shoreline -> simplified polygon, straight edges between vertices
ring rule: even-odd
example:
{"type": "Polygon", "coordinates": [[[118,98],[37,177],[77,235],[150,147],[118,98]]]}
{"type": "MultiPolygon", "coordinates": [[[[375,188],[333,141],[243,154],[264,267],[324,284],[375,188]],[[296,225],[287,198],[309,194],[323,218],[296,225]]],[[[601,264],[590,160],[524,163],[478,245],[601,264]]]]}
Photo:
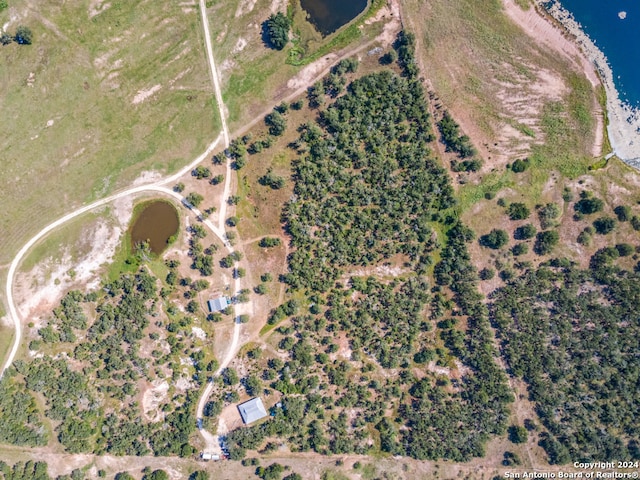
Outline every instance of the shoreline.
{"type": "Polygon", "coordinates": [[[603,52],[598,48],[569,11],[562,7],[558,0],[554,0],[551,6],[545,7],[546,0],[534,0],[536,14],[545,17],[536,10],[541,9],[559,23],[573,38],[573,42],[596,71],[605,90],[608,121],[607,129],[610,143],[614,154],[624,162],[640,170],[640,110],[632,108],[621,100],[613,78],[613,72],[603,52]]]}

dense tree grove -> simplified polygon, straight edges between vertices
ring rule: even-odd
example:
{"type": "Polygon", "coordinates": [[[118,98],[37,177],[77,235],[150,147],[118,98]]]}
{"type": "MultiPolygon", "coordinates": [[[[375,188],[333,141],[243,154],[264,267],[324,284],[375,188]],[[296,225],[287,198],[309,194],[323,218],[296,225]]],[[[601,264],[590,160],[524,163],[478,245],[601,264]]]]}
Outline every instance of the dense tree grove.
{"type": "Polygon", "coordinates": [[[535,402],[537,414],[549,433],[541,434],[540,445],[546,450],[550,463],[564,463],[578,459],[582,461],[640,459],[640,402],[637,394],[640,375],[640,327],[638,312],[640,301],[640,272],[625,271],[616,266],[617,250],[610,247],[593,256],[591,270],[583,271],[566,261],[552,261],[511,282],[496,293],[492,306],[493,319],[500,333],[503,352],[512,373],[528,382],[530,399],[535,402]]]}
{"type": "Polygon", "coordinates": [[[297,162],[294,171],[296,200],[287,204],[284,214],[295,251],[290,259],[291,271],[285,280],[294,287],[306,287],[326,291],[340,275],[343,267],[350,265],[369,266],[400,253],[418,261],[425,270],[429,262],[428,253],[432,248],[429,212],[443,210],[453,205],[452,189],[444,172],[434,160],[424,155],[432,138],[420,85],[386,72],[357,79],[350,86],[350,92],[321,113],[321,127],[314,124],[303,125],[301,138],[306,155],[297,162]],[[316,230],[312,236],[306,233],[312,229],[316,230]]]}
{"type": "MultiPolygon", "coordinates": [[[[387,71],[354,80],[332,105],[319,112],[318,121],[302,125],[300,139],[294,144],[300,156],[294,163],[294,195],[282,213],[293,249],[284,279],[292,288],[306,292],[308,309],[293,299],[274,311],[269,323],[277,324],[278,348],[287,353],[288,359],[270,358],[261,377],[284,396],[282,409],[274,409],[271,420],[231,432],[228,438],[232,458],[241,459],[247,450],[261,448],[268,437],[286,438],[291,450],[338,454],[382,451],[419,458],[447,458],[460,461],[483,454],[485,442],[494,434],[506,431],[507,405],[512,399],[504,375],[495,362],[487,316],[476,287],[477,274],[470,263],[465,244],[475,238],[472,232],[456,222],[451,184],[446,173],[430,155],[431,129],[421,86],[411,73],[417,70],[404,68],[404,78],[387,71]],[[354,274],[354,269],[375,269],[400,263],[404,273],[391,278],[354,274]],[[448,371],[460,363],[466,369],[461,378],[436,373],[425,366],[430,361],[448,371]],[[435,266],[439,285],[431,285],[427,278],[435,266]]],[[[399,62],[404,67],[412,65],[411,39],[401,35],[399,62]]]]}
{"type": "Polygon", "coordinates": [[[0,443],[7,443],[17,445],[39,446],[47,444],[47,436],[42,423],[42,419],[32,395],[19,389],[10,375],[5,375],[0,381],[0,426],[0,443]]]}
{"type": "MultiPolygon", "coordinates": [[[[58,441],[70,452],[93,452],[98,454],[131,455],[190,455],[193,451],[188,442],[195,425],[192,408],[198,392],[188,391],[177,404],[170,398],[164,406],[164,423],[143,421],[137,384],[141,378],[149,378],[151,362],[157,367],[167,368],[172,361],[170,356],[155,349],[151,357],[140,354],[140,345],[150,324],[150,317],[157,316],[158,291],[157,280],[143,268],[134,275],[126,274],[103,287],[102,291],[84,295],[77,291],[71,291],[62,300],[47,323],[39,331],[40,339],[29,348],[42,348],[45,354],[28,362],[19,359],[0,382],[0,416],[3,426],[1,430],[2,440],[14,444],[40,445],[46,442],[46,433],[32,395],[40,394],[46,403],[45,416],[55,422],[58,441]],[[62,349],[69,355],[51,354],[62,349]]],[[[192,352],[184,340],[179,341],[174,333],[168,333],[167,342],[196,358],[202,357],[192,352]]],[[[183,318],[178,322],[167,325],[167,332],[178,332],[190,323],[191,319],[183,318]]],[[[154,333],[151,338],[158,342],[159,334],[154,333]]],[[[200,288],[195,281],[191,288],[200,288]]],[[[196,370],[202,367],[196,363],[196,370]]]]}
{"type": "Polygon", "coordinates": [[[472,145],[469,137],[460,133],[458,125],[447,110],[438,124],[439,129],[444,143],[445,143],[447,151],[452,151],[458,154],[461,158],[465,158],[473,156],[476,154],[476,150],[472,145]]]}
{"type": "Polygon", "coordinates": [[[47,463],[38,461],[39,462],[30,461],[25,462],[18,462],[11,466],[7,465],[4,461],[0,461],[0,479],[5,480],[50,480],[51,478],[48,473],[48,467],[47,463]]]}

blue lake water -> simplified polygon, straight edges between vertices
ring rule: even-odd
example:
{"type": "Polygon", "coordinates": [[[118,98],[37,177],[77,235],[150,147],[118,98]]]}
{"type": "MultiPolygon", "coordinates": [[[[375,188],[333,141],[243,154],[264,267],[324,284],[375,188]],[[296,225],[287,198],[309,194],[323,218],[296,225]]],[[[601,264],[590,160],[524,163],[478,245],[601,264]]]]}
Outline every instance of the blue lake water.
{"type": "Polygon", "coordinates": [[[581,24],[584,30],[608,59],[621,100],[636,108],[640,108],[640,0],[560,0],[561,4],[574,15],[575,19],[581,24]],[[620,12],[626,12],[626,18],[622,19],[619,16],[620,12]]]}

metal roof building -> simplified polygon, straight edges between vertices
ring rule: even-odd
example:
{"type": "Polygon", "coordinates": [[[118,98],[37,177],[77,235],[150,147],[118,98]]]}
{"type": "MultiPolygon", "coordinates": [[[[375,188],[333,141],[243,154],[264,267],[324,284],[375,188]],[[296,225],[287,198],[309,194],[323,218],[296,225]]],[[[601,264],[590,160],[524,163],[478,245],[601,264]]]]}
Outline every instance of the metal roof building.
{"type": "Polygon", "coordinates": [[[229,304],[228,298],[223,296],[215,299],[207,301],[209,310],[212,313],[219,312],[226,309],[229,304]]]}
{"type": "Polygon", "coordinates": [[[238,409],[245,424],[249,424],[265,417],[268,415],[262,401],[259,397],[257,397],[238,405],[238,409]]]}

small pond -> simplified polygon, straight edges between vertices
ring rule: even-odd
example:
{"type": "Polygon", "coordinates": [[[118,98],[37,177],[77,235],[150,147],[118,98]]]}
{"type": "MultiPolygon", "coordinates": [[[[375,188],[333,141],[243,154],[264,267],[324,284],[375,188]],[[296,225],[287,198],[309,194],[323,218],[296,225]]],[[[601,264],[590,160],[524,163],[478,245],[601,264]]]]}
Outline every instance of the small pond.
{"type": "Polygon", "coordinates": [[[334,32],[344,25],[348,23],[361,13],[367,7],[367,0],[300,0],[301,7],[309,14],[309,20],[324,37],[334,32]]]}
{"type": "Polygon", "coordinates": [[[150,249],[154,254],[160,254],[167,246],[168,240],[178,232],[179,224],[178,212],[173,205],[165,201],[160,200],[156,200],[143,204],[142,209],[137,216],[134,223],[131,228],[131,245],[133,249],[139,243],[148,241],[150,249]]]}

